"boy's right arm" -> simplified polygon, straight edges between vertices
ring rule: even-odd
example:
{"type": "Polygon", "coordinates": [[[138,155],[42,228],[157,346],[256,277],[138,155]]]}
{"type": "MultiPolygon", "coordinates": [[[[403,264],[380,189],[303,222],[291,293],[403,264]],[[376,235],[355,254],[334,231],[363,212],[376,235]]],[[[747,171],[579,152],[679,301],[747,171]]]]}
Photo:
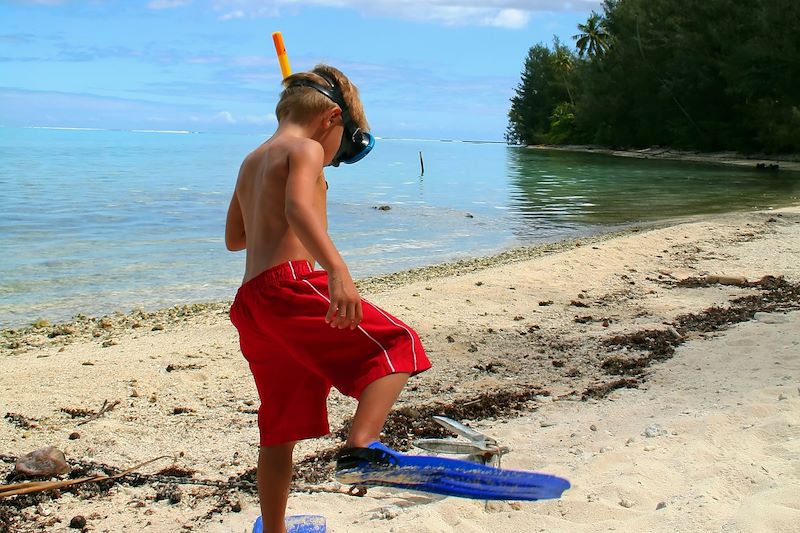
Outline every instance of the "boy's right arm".
{"type": "Polygon", "coordinates": [[[360,297],[347,267],[328,234],[319,211],[314,206],[314,201],[318,179],[323,169],[324,151],[321,145],[314,141],[309,140],[297,143],[288,153],[288,172],[286,184],[285,213],[287,221],[301,242],[323,268],[327,271],[329,279],[330,305],[325,319],[333,327],[354,329],[362,320],[362,310],[360,297]]]}
{"type": "Polygon", "coordinates": [[[241,207],[239,203],[236,191],[234,191],[227,214],[225,229],[225,240],[226,246],[229,251],[239,251],[246,248],[246,237],[241,207]]]}

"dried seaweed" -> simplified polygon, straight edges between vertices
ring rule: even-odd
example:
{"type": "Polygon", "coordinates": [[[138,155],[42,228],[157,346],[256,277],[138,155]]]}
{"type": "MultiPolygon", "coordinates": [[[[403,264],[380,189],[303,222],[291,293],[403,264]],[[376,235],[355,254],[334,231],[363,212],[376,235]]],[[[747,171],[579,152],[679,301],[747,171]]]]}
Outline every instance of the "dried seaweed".
{"type": "Polygon", "coordinates": [[[21,414],[15,413],[7,412],[4,418],[8,419],[10,423],[21,429],[30,429],[38,427],[36,423],[38,419],[31,418],[21,414]]]}
{"type": "Polygon", "coordinates": [[[599,399],[604,397],[614,390],[621,388],[637,388],[639,383],[639,378],[628,377],[612,381],[592,385],[586,388],[581,397],[584,401],[591,398],[599,399]]]}

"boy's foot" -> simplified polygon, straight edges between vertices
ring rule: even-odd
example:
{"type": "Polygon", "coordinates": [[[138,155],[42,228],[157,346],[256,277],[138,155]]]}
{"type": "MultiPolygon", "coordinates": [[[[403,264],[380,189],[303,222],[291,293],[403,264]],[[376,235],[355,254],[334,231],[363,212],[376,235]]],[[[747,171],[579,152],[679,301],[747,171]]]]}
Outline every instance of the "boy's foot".
{"type": "Polygon", "coordinates": [[[398,467],[398,459],[380,448],[364,448],[356,447],[354,448],[345,448],[341,450],[335,455],[336,463],[335,476],[337,480],[343,483],[356,483],[363,478],[364,473],[391,470],[398,467]]]}

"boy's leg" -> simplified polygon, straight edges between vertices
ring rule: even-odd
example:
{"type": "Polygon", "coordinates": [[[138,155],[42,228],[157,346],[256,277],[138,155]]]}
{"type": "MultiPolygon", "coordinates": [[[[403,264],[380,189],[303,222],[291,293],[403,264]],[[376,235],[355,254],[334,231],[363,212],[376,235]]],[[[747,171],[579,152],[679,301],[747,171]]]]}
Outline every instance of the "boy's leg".
{"type": "Polygon", "coordinates": [[[257,482],[264,533],[285,533],[285,514],[292,474],[292,454],[296,442],[291,442],[272,446],[260,447],[257,471],[257,482]]]}
{"type": "Polygon", "coordinates": [[[345,447],[366,447],[371,443],[379,440],[380,433],[384,425],[389,412],[410,377],[410,373],[395,373],[380,378],[369,384],[363,391],[360,397],[357,409],[353,419],[351,431],[346,443],[345,447]]]}

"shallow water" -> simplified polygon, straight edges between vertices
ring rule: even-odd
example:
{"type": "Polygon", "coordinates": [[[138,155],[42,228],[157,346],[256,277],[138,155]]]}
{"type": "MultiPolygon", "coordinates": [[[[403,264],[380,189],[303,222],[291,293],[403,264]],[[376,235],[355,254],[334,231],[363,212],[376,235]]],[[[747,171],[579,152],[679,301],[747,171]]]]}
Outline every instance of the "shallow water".
{"type": "MultiPolygon", "coordinates": [[[[223,237],[225,214],[241,159],[265,137],[247,135],[0,128],[0,327],[17,327],[41,317],[59,321],[77,313],[98,314],[140,307],[150,309],[182,303],[231,298],[241,280],[244,256],[225,251],[223,237]]],[[[484,255],[514,246],[539,243],[614,229],[633,223],[681,216],[788,205],[800,200],[800,174],[770,173],[691,163],[627,159],[601,155],[537,151],[500,144],[380,139],[370,156],[355,165],[328,170],[330,234],[357,277],[400,270],[467,256],[484,255]],[[420,176],[420,151],[424,157],[425,175],[420,176]],[[374,208],[388,204],[387,212],[374,208]]]]}

